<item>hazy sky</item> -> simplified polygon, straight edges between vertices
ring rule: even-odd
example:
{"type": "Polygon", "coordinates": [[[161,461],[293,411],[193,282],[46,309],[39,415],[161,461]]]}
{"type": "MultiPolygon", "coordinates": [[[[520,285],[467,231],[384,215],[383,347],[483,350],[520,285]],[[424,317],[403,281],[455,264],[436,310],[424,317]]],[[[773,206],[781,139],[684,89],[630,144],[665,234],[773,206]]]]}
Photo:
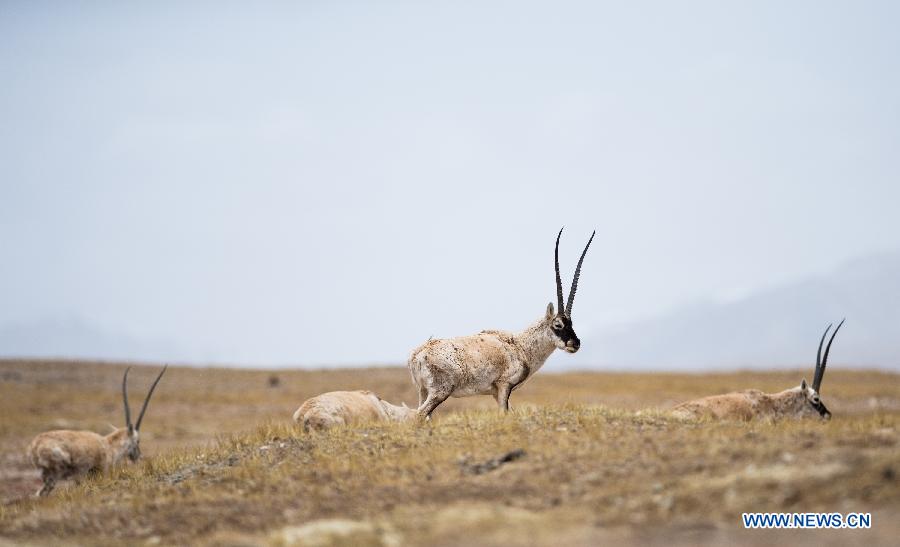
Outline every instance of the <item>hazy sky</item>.
{"type": "Polygon", "coordinates": [[[538,318],[554,295],[552,253],[556,231],[566,225],[560,255],[566,284],[591,229],[598,233],[584,266],[574,317],[578,335],[652,316],[699,299],[730,299],[831,268],[848,258],[900,248],[900,4],[893,2],[524,2],[464,3],[312,2],[223,7],[223,3],[152,4],[2,2],[0,13],[0,325],[73,317],[112,333],[175,342],[183,359],[273,364],[398,362],[427,337],[465,334],[485,328],[518,329],[538,318]]]}

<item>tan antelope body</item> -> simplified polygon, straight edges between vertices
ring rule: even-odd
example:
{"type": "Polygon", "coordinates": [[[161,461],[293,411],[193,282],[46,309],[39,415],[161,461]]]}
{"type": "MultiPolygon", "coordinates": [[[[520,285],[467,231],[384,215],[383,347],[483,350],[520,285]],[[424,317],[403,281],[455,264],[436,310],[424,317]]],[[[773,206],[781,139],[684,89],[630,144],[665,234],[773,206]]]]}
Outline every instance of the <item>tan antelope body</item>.
{"type": "Polygon", "coordinates": [[[132,425],[127,396],[127,379],[129,368],[125,373],[123,379],[123,397],[125,408],[126,428],[117,428],[111,433],[104,436],[88,431],[59,430],[42,433],[36,436],[27,448],[30,461],[41,471],[43,485],[36,495],[43,496],[49,494],[53,489],[58,481],[94,472],[104,471],[117,464],[126,457],[133,462],[140,458],[140,443],[139,429],[151,396],[167,367],[164,368],[152,385],[144,402],[136,424],[132,425]]]}
{"type": "Polygon", "coordinates": [[[515,333],[496,330],[486,330],[474,335],[445,339],[432,339],[413,350],[408,361],[408,368],[419,393],[419,414],[424,418],[429,418],[436,407],[449,397],[462,397],[492,394],[501,410],[508,411],[510,394],[541,368],[555,348],[574,353],[578,351],[580,342],[572,327],[571,311],[583,261],[594,235],[589,240],[577,264],[567,304],[563,307],[561,278],[559,272],[558,247],[562,229],[556,239],[555,261],[557,294],[557,311],[549,303],[544,317],[523,331],[515,333]]]}
{"type": "Polygon", "coordinates": [[[382,399],[370,391],[336,391],[322,394],[306,400],[293,415],[293,420],[303,427],[304,431],[328,429],[337,426],[369,421],[394,421],[399,422],[414,419],[417,415],[416,411],[407,407],[394,405],[382,399]]]}
{"type": "Polygon", "coordinates": [[[126,456],[131,448],[132,441],[126,428],[118,428],[108,435],[104,436],[88,431],[59,430],[42,433],[33,440],[28,449],[28,453],[32,462],[42,473],[43,486],[37,494],[45,495],[53,489],[57,481],[79,476],[92,472],[104,471],[116,464],[126,456]]]}
{"type": "Polygon", "coordinates": [[[831,419],[831,413],[822,402],[819,393],[832,341],[843,323],[843,319],[831,336],[822,359],[822,345],[826,336],[832,325],[828,326],[820,341],[813,384],[809,385],[804,378],[800,385],[777,393],[770,394],[757,390],[750,390],[706,397],[677,405],[672,412],[675,416],[685,418],[703,418],[742,420],[795,418],[793,419],[812,418],[831,419]]]}
{"type": "Polygon", "coordinates": [[[804,379],[800,386],[772,394],[753,389],[720,395],[710,396],[680,404],[672,411],[675,416],[686,418],[708,417],[718,419],[740,420],[798,418],[820,416],[810,400],[813,394],[804,379]]]}

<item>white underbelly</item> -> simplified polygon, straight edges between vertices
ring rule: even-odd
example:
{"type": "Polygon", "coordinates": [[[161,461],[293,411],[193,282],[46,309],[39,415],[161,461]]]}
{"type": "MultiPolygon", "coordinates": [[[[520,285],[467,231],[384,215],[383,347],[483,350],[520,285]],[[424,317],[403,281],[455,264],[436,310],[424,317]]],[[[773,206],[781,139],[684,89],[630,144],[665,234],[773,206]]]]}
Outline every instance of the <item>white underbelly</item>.
{"type": "Polygon", "coordinates": [[[472,384],[458,387],[452,392],[451,396],[456,398],[480,395],[488,395],[493,393],[493,382],[484,382],[486,383],[472,384]]]}

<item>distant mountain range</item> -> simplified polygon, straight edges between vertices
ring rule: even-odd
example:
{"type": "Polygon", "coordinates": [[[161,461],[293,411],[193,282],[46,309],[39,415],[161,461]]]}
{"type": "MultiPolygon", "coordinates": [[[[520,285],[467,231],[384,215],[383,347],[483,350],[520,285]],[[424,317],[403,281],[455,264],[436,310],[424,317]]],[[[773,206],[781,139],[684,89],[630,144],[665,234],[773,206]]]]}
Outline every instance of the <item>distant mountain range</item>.
{"type": "MultiPolygon", "coordinates": [[[[740,300],[724,303],[701,303],[620,328],[583,336],[581,350],[574,356],[553,358],[553,369],[644,370],[678,370],[812,368],[819,337],[828,323],[848,318],[833,346],[831,365],[849,368],[870,367],[900,371],[900,252],[871,256],[846,263],[830,273],[757,292],[740,300]]],[[[135,338],[105,331],[78,319],[50,320],[0,326],[0,357],[52,357],[207,363],[234,361],[188,351],[177,342],[135,338]]],[[[262,365],[247,361],[246,366],[262,365]]]]}
{"type": "Polygon", "coordinates": [[[853,368],[870,367],[900,370],[900,252],[877,255],[851,261],[829,273],[758,292],[740,300],[726,303],[701,303],[619,329],[605,331],[584,341],[577,363],[589,364],[589,368],[684,370],[755,368],[813,367],[819,338],[828,323],[848,318],[832,348],[830,364],[853,368]]]}

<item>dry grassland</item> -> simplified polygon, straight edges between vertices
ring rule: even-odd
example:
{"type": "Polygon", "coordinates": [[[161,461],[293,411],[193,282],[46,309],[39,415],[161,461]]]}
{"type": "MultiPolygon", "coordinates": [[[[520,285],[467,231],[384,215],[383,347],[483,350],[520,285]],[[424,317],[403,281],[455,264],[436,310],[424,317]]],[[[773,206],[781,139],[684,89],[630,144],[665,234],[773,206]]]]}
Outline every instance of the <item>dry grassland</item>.
{"type": "MultiPolygon", "coordinates": [[[[451,545],[744,544],[895,544],[900,534],[900,440],[900,376],[884,373],[829,370],[822,396],[836,417],[830,422],[720,423],[676,420],[664,412],[677,402],[699,396],[752,387],[774,391],[798,384],[801,373],[682,374],[540,373],[512,396],[513,413],[499,416],[490,396],[452,400],[439,408],[431,424],[372,424],[306,436],[290,424],[291,413],[308,396],[335,389],[370,389],[392,402],[417,402],[405,368],[384,368],[320,371],[260,371],[171,368],[157,390],[142,428],[142,462],[59,487],[48,499],[32,500],[40,481],[23,454],[34,434],[58,427],[104,431],[123,422],[119,385],[125,365],[69,362],[4,361],[0,371],[0,542],[35,544],[146,545],[162,544],[261,545],[277,544],[451,545]],[[872,512],[872,530],[742,530],[740,514],[747,511],[872,512]]],[[[132,405],[139,403],[158,368],[141,366],[131,372],[132,405]]]]}

